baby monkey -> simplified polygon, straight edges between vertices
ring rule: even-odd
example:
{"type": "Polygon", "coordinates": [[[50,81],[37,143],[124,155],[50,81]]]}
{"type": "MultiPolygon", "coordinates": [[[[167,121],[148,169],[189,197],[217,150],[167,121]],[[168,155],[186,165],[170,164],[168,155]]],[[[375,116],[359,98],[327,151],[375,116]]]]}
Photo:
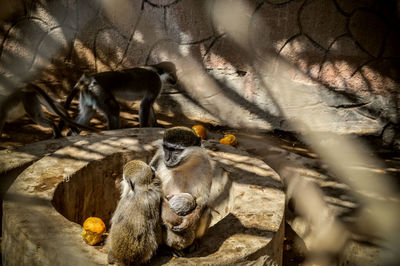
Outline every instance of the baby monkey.
{"type": "Polygon", "coordinates": [[[171,208],[174,212],[180,216],[185,216],[191,212],[196,206],[196,201],[194,197],[191,194],[187,193],[179,193],[175,194],[169,195],[167,197],[168,203],[171,208]]]}
{"type": "Polygon", "coordinates": [[[179,193],[175,194],[171,194],[166,196],[162,204],[164,206],[162,210],[162,221],[171,228],[171,227],[179,225],[182,221],[183,217],[187,215],[193,211],[197,205],[195,198],[191,194],[187,193],[179,193]],[[169,209],[167,206],[168,203],[169,209]]]}
{"type": "Polygon", "coordinates": [[[113,264],[116,262],[122,265],[139,265],[148,262],[154,254],[162,240],[160,213],[161,187],[161,182],[154,174],[151,168],[144,162],[138,160],[134,160],[127,163],[123,169],[123,174],[121,198],[111,220],[111,225],[110,234],[107,241],[108,249],[108,263],[113,264]]]}

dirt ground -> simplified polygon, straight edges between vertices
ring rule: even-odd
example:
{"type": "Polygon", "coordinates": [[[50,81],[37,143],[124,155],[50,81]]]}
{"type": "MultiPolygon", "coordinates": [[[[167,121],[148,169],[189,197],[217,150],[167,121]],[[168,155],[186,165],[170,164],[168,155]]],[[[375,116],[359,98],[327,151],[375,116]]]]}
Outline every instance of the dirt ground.
{"type": "MultiPolygon", "coordinates": [[[[49,139],[53,137],[52,130],[35,124],[26,115],[16,121],[6,124],[3,130],[3,134],[0,138],[0,149],[11,149],[16,147],[43,140],[49,139]]],[[[289,151],[297,154],[306,158],[318,159],[316,154],[291,135],[284,133],[271,134],[271,138],[275,140],[276,145],[289,151]]],[[[184,117],[169,116],[157,115],[158,122],[161,126],[166,128],[177,125],[191,126],[197,124],[201,124],[206,125],[207,129],[217,134],[221,134],[230,130],[227,128],[223,128],[207,121],[197,121],[184,117]]],[[[284,266],[300,265],[304,259],[303,255],[293,248],[295,239],[298,238],[295,232],[286,224],[285,233],[283,264],[284,266]]],[[[399,185],[400,183],[400,154],[391,150],[377,147],[374,154],[379,157],[384,163],[385,169],[379,169],[390,173],[399,185]]],[[[138,115],[137,111],[130,108],[123,107],[121,111],[121,122],[122,128],[138,127],[138,115]]],[[[106,129],[105,123],[105,119],[99,116],[95,119],[93,119],[91,125],[101,130],[106,129]]],[[[50,115],[58,125],[59,118],[46,112],[46,115],[50,115]]],[[[75,113],[77,106],[74,102],[71,115],[75,113]]],[[[64,129],[63,134],[65,136],[68,129],[64,129]]],[[[88,134],[84,130],[83,134],[88,134]]]]}
{"type": "MultiPolygon", "coordinates": [[[[26,115],[13,122],[6,123],[4,127],[2,136],[0,138],[0,149],[9,149],[20,146],[39,141],[53,138],[53,134],[52,129],[43,127],[35,123],[26,115]]],[[[121,120],[122,128],[138,127],[138,115],[137,111],[128,110],[126,107],[121,112],[121,120]]],[[[98,116],[90,122],[92,126],[101,130],[106,130],[106,121],[102,116],[98,116]]],[[[59,117],[45,111],[45,115],[52,118],[58,126],[59,121],[59,117]]],[[[71,106],[71,116],[74,117],[77,112],[77,104],[75,101],[71,106]]],[[[65,128],[61,133],[65,137],[69,129],[65,128]]],[[[83,131],[82,134],[87,134],[88,132],[83,131]]],[[[168,122],[164,122],[166,125],[168,122]]]]}
{"type": "MultiPolygon", "coordinates": [[[[26,115],[13,122],[6,123],[3,129],[3,133],[0,137],[0,149],[10,149],[34,142],[53,138],[53,134],[52,129],[43,127],[35,123],[26,115]]],[[[160,126],[166,128],[179,125],[191,127],[197,124],[202,124],[206,126],[206,128],[214,132],[222,132],[229,129],[221,127],[210,121],[205,121],[193,120],[184,116],[170,116],[157,114],[157,121],[160,126]]],[[[130,128],[139,127],[139,123],[137,107],[136,105],[121,105],[121,110],[120,114],[121,118],[121,128],[130,128]]],[[[91,126],[101,130],[106,130],[106,122],[105,118],[98,114],[94,119],[91,120],[91,126]]],[[[77,103],[75,100],[71,105],[70,117],[75,117],[77,114],[77,103]]],[[[59,117],[44,110],[47,117],[51,117],[57,126],[60,120],[59,117]]],[[[61,135],[66,136],[69,129],[65,127],[61,135]]],[[[79,134],[83,135],[91,133],[87,131],[83,131],[79,134]]]]}

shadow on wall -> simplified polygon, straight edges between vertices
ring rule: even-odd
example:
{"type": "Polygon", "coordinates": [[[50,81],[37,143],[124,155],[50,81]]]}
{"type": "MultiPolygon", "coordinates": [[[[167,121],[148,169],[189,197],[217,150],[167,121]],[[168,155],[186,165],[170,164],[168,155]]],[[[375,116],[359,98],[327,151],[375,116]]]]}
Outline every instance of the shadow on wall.
{"type": "MultiPolygon", "coordinates": [[[[398,98],[397,88],[399,80],[398,59],[392,47],[399,41],[398,18],[386,5],[375,2],[368,8],[356,3],[349,4],[326,1],[327,6],[316,6],[308,1],[287,1],[284,5],[262,3],[254,7],[248,28],[259,29],[246,42],[252,53],[248,53],[233,41],[228,34],[218,32],[215,28],[222,32],[210,17],[204,16],[211,21],[212,31],[209,35],[197,41],[187,42],[165,38],[152,46],[149,56],[156,59],[163,51],[162,46],[174,46],[177,57],[189,57],[202,66],[202,72],[207,74],[217,84],[218,90],[217,94],[223,94],[225,99],[237,104],[244,111],[271,125],[275,129],[293,130],[287,121],[287,112],[301,112],[303,108],[314,108],[315,112],[332,111],[335,115],[332,125],[325,124],[317,131],[335,131],[339,133],[354,133],[364,135],[382,135],[387,127],[398,127],[398,98]],[[294,87],[308,97],[294,106],[286,106],[270,93],[279,78],[285,79],[294,87]],[[322,10],[331,16],[342,16],[340,32],[334,30],[335,25],[326,25],[325,31],[318,27],[312,28],[312,24],[324,18],[312,14],[322,10]],[[378,24],[385,27],[385,32],[380,43],[369,40],[360,39],[363,31],[381,32],[381,27],[373,27],[364,20],[370,15],[378,24]],[[276,24],[279,16],[267,16],[268,12],[282,12],[294,32],[291,36],[279,28],[276,24]],[[256,71],[252,65],[256,60],[269,66],[265,72],[256,71]],[[282,62],[295,67],[281,69],[282,62]],[[379,52],[375,54],[367,51],[379,47],[379,52]],[[278,30],[269,33],[269,28],[275,29],[275,25],[278,30]],[[264,24],[260,23],[263,18],[267,18],[264,24]]],[[[196,89],[206,92],[206,86],[194,89],[194,80],[191,85],[182,86],[183,97],[195,106],[225,124],[230,124],[231,116],[223,117],[211,107],[219,103],[211,100],[213,96],[205,95],[202,100],[201,93],[192,93],[196,89]]],[[[190,39],[200,38],[189,30],[184,33],[190,39]]],[[[164,102],[162,108],[171,108],[164,102]]],[[[180,101],[175,100],[174,107],[180,101]]],[[[168,99],[174,99],[169,94],[168,99]]],[[[182,105],[178,110],[183,110],[182,105]]]]}
{"type": "MultiPolygon", "coordinates": [[[[119,31],[118,27],[108,20],[106,16],[101,15],[102,4],[97,1],[77,1],[77,5],[62,1],[53,1],[45,5],[38,0],[29,2],[19,0],[12,3],[3,3],[0,50],[0,67],[2,91],[11,92],[20,88],[24,82],[35,82],[46,88],[54,94],[60,95],[70,91],[82,72],[95,73],[98,65],[109,66],[110,71],[113,66],[119,66],[118,58],[111,52],[106,56],[98,53],[98,35],[105,30],[119,31]],[[94,33],[96,38],[92,39],[94,33]]],[[[122,35],[122,39],[128,40],[129,36],[122,35]]],[[[130,64],[131,60],[125,60],[130,64]]]]}

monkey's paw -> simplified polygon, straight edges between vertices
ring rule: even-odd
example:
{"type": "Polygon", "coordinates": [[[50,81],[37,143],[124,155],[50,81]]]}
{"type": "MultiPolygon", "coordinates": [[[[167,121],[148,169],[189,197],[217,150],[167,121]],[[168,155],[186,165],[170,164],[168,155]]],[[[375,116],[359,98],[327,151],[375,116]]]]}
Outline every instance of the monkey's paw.
{"type": "Polygon", "coordinates": [[[172,231],[177,232],[181,232],[185,230],[186,228],[181,227],[181,225],[177,225],[179,226],[173,226],[171,229],[172,231]]]}
{"type": "Polygon", "coordinates": [[[187,229],[190,225],[186,218],[183,218],[183,222],[180,224],[176,226],[171,227],[172,231],[177,232],[181,232],[187,229]]]}

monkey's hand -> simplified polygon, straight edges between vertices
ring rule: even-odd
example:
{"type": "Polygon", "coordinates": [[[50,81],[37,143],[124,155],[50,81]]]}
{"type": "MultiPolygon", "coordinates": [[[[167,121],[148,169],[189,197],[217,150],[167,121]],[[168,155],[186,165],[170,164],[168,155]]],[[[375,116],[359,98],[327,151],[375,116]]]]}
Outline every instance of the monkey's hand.
{"type": "Polygon", "coordinates": [[[174,226],[170,229],[175,232],[181,232],[191,227],[196,224],[199,221],[201,209],[202,208],[196,207],[192,212],[187,215],[182,217],[183,219],[182,223],[176,226],[174,226]]]}
{"type": "Polygon", "coordinates": [[[162,220],[164,224],[168,226],[169,228],[173,228],[173,227],[181,224],[183,220],[182,219],[182,218],[175,213],[171,208],[166,200],[162,200],[161,215],[162,220]]]}
{"type": "Polygon", "coordinates": [[[115,263],[115,259],[114,256],[110,250],[108,253],[107,261],[108,259],[108,264],[114,264],[115,263]]]}

